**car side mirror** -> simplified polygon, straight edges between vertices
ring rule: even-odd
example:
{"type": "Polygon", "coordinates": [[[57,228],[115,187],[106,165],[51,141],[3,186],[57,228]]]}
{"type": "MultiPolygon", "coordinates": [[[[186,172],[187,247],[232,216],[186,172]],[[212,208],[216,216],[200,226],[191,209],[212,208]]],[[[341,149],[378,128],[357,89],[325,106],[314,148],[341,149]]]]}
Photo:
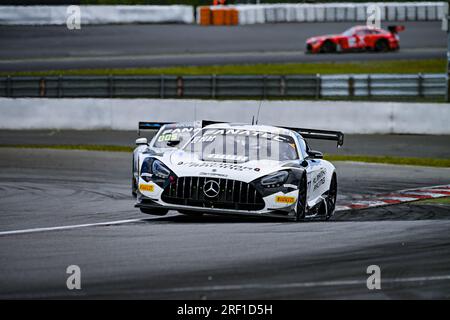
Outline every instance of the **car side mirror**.
{"type": "Polygon", "coordinates": [[[309,157],[313,159],[323,159],[323,153],[318,151],[313,150],[309,150],[308,153],[309,157]]]}
{"type": "Polygon", "coordinates": [[[177,139],[178,140],[171,140],[167,141],[167,146],[172,147],[174,147],[178,145],[179,143],[180,145],[181,140],[177,139]]]}
{"type": "Polygon", "coordinates": [[[139,146],[140,145],[148,145],[148,143],[147,138],[143,137],[144,138],[140,138],[136,139],[135,143],[139,146]]]}

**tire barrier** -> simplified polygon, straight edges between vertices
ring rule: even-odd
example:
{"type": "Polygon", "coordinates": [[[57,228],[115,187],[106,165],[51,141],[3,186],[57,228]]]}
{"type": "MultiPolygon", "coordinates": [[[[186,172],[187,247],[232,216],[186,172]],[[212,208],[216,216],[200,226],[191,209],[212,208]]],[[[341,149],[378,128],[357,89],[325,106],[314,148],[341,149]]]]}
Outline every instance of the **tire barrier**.
{"type": "Polygon", "coordinates": [[[282,4],[248,5],[210,6],[205,6],[197,7],[197,23],[203,25],[224,25],[223,20],[218,19],[214,22],[210,17],[214,11],[224,12],[229,11],[236,11],[237,21],[233,20],[234,24],[242,25],[264,23],[308,22],[364,22],[367,18],[367,10],[369,6],[378,5],[380,9],[380,15],[381,21],[433,21],[442,20],[448,11],[448,2],[368,2],[366,3],[331,3],[309,4],[282,4]]]}

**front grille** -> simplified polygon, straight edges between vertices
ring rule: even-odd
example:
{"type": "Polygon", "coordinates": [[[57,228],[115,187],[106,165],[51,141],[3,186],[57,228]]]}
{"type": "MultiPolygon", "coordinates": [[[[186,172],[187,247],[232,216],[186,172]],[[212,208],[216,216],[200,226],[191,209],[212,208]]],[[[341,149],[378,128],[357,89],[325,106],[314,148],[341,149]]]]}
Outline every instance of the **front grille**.
{"type": "Polygon", "coordinates": [[[167,203],[199,207],[242,210],[260,210],[264,208],[265,204],[261,195],[252,184],[234,180],[216,178],[194,177],[181,177],[176,179],[164,189],[162,196],[162,200],[167,203]],[[205,182],[214,181],[218,183],[220,190],[217,196],[213,197],[209,197],[205,195],[203,189],[205,182]]]}

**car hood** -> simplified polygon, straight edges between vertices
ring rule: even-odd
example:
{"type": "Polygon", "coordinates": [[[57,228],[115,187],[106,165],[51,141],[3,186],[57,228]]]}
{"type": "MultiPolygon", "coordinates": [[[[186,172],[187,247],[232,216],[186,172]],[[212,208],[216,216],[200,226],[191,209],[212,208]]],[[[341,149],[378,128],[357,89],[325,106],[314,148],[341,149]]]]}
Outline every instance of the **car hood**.
{"type": "Polygon", "coordinates": [[[184,176],[199,176],[220,178],[237,180],[245,182],[250,182],[256,179],[282,169],[282,166],[288,161],[264,160],[254,160],[234,163],[229,161],[228,162],[218,161],[207,161],[200,159],[198,155],[179,150],[175,150],[177,151],[165,153],[160,159],[166,165],[179,177],[184,176]]]}

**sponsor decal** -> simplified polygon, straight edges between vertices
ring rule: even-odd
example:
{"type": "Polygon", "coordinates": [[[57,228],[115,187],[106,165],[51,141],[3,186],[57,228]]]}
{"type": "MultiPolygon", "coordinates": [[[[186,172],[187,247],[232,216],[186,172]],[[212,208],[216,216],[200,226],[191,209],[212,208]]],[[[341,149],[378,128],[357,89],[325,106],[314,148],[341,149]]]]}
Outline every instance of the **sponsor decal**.
{"type": "Polygon", "coordinates": [[[244,162],[248,161],[248,157],[244,156],[229,154],[209,154],[205,157],[209,160],[213,160],[211,161],[218,160],[222,160],[233,161],[244,162]]]}
{"type": "Polygon", "coordinates": [[[273,140],[281,142],[291,142],[289,136],[278,135],[268,132],[252,130],[238,129],[213,129],[205,131],[204,135],[209,136],[227,135],[236,136],[250,136],[264,138],[269,140],[273,140]]]}
{"type": "Polygon", "coordinates": [[[140,191],[153,192],[154,190],[154,185],[152,184],[139,184],[139,189],[140,191]]]}
{"type": "Polygon", "coordinates": [[[168,133],[170,134],[162,134],[158,137],[158,141],[161,142],[165,142],[178,140],[178,134],[172,134],[168,133]]]}
{"type": "Polygon", "coordinates": [[[204,162],[186,162],[188,163],[183,163],[181,164],[189,167],[202,168],[210,168],[229,169],[239,171],[243,171],[254,170],[254,168],[230,163],[224,163],[204,162]]]}
{"type": "Polygon", "coordinates": [[[325,174],[326,176],[326,170],[324,169],[320,171],[317,176],[313,178],[313,191],[316,191],[319,187],[325,183],[326,179],[325,174]]]}
{"type": "Polygon", "coordinates": [[[215,176],[225,178],[229,176],[225,174],[223,174],[212,172],[211,173],[205,172],[200,172],[199,175],[202,176],[215,176]]]}
{"type": "Polygon", "coordinates": [[[276,196],[275,201],[278,203],[293,204],[295,202],[296,198],[292,196],[276,196]]]}

